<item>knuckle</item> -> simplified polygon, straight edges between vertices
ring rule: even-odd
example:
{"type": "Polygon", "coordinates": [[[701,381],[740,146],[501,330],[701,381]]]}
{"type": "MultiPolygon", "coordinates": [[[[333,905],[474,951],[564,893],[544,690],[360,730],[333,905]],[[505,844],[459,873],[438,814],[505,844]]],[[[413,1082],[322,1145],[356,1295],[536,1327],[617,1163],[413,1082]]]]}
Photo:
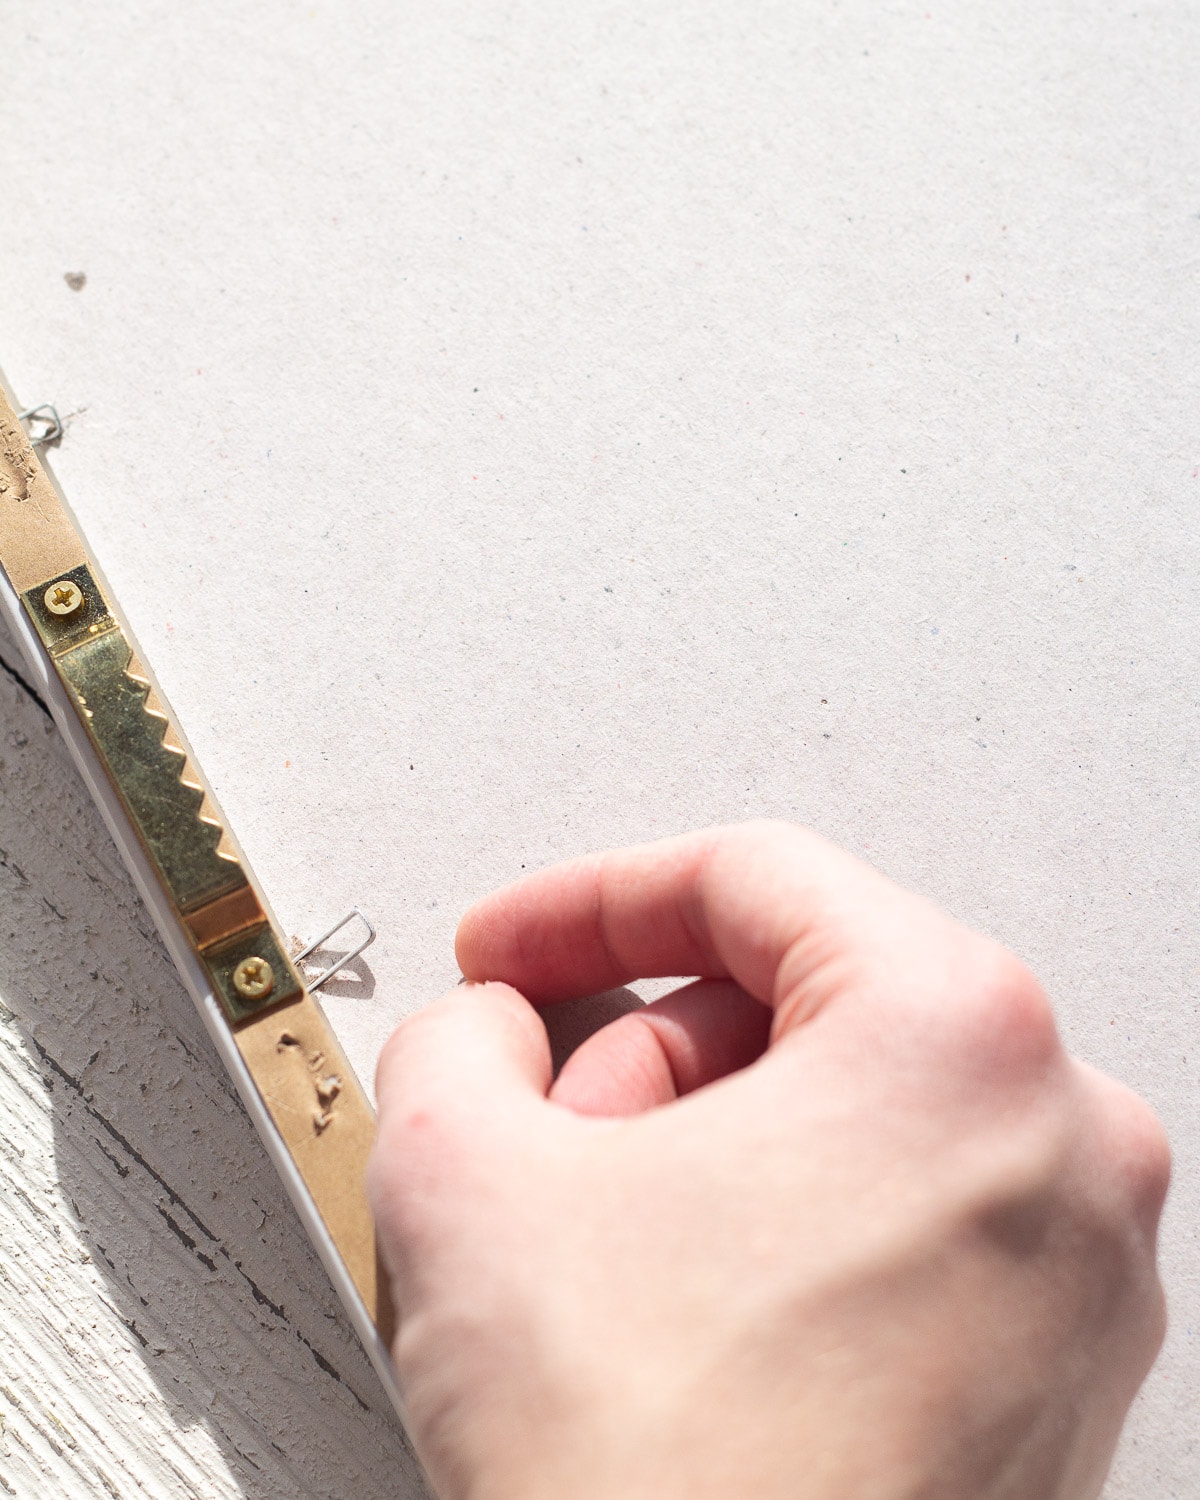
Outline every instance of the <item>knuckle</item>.
{"type": "Polygon", "coordinates": [[[1144,1370],[1147,1374],[1163,1346],[1168,1329],[1169,1317],[1166,1294],[1160,1279],[1156,1273],[1151,1279],[1146,1300],[1147,1304],[1144,1322],[1145,1347],[1144,1370]]]}
{"type": "Polygon", "coordinates": [[[968,958],[968,979],[960,994],[959,1019],[964,1028],[970,1048],[990,1059],[997,1070],[1041,1066],[1059,1055],[1061,1048],[1053,1008],[1039,982],[1026,965],[1012,953],[996,944],[978,939],[968,958]]]}
{"type": "Polygon", "coordinates": [[[1148,1107],[1144,1107],[1135,1167],[1136,1182],[1140,1190],[1140,1196],[1152,1206],[1156,1215],[1160,1212],[1170,1187],[1172,1172],[1172,1152],[1166,1131],[1160,1120],[1148,1107]]]}
{"type": "Polygon", "coordinates": [[[759,853],[765,849],[781,849],[787,852],[809,852],[824,841],[807,826],[784,819],[764,817],[730,825],[717,831],[727,843],[753,854],[759,853]]]}
{"type": "Polygon", "coordinates": [[[1156,1223],[1169,1189],[1172,1167],[1172,1154],[1165,1128],[1150,1106],[1132,1091],[1117,1083],[1110,1083],[1107,1109],[1113,1128],[1115,1168],[1136,1211],[1156,1223]]]}
{"type": "Polygon", "coordinates": [[[740,829],[745,835],[771,838],[790,837],[798,831],[803,831],[800,825],[783,818],[762,817],[748,820],[734,827],[740,829]]]}

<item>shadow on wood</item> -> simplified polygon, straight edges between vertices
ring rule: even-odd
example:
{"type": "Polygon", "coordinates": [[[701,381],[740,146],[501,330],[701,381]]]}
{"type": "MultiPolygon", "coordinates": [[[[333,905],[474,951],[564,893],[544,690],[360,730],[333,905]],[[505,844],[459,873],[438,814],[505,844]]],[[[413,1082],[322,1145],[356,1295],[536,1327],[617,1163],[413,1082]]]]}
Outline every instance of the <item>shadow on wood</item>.
{"type": "Polygon", "coordinates": [[[362,1500],[425,1496],[417,1464],[347,1320],[55,729],[40,704],[13,675],[24,670],[14,646],[0,639],[0,809],[0,1138],[0,1178],[9,1212],[0,1242],[0,1311],[5,1321],[0,1404],[7,1425],[0,1476],[11,1493],[52,1497],[80,1493],[273,1500],[286,1494],[362,1500]]]}

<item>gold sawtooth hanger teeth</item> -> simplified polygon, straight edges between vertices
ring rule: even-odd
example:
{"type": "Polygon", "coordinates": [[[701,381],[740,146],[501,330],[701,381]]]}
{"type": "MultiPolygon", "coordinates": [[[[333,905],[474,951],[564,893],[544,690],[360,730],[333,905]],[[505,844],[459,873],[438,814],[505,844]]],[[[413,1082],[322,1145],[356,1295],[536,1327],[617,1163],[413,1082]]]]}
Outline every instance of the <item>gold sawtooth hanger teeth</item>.
{"type": "MultiPolygon", "coordinates": [[[[165,904],[154,902],[156,921],[185,938],[205,975],[206,987],[184,968],[198,1002],[211,1018],[210,994],[220,1006],[236,1055],[295,1170],[289,1188],[299,1179],[371,1321],[386,1345],[393,1325],[386,1281],[379,1268],[365,1188],[366,1161],[374,1135],[374,1113],[319,1006],[306,990],[174,721],[104,592],[70,512],[9,401],[0,376],[0,569],[16,593],[65,692],[52,700],[74,751],[92,769],[68,717],[82,729],[124,814],[124,823],[144,852],[165,904]],[[319,1086],[331,1071],[339,1078],[336,1098],[322,1098],[319,1086]],[[319,1076],[309,1060],[324,1058],[319,1076]]],[[[132,863],[131,837],[123,845],[132,863]]]]}

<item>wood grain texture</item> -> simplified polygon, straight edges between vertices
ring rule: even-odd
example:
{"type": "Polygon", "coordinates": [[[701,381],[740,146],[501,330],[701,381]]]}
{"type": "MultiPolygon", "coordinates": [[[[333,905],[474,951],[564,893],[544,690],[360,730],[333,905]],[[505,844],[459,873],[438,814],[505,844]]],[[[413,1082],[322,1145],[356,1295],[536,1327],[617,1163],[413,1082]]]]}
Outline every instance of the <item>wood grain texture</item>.
{"type": "Polygon", "coordinates": [[[16,648],[0,636],[0,1191],[7,1223],[0,1255],[0,1492],[23,1497],[112,1496],[186,1497],[422,1497],[425,1493],[416,1463],[348,1323],[48,716],[24,685],[16,648]]]}

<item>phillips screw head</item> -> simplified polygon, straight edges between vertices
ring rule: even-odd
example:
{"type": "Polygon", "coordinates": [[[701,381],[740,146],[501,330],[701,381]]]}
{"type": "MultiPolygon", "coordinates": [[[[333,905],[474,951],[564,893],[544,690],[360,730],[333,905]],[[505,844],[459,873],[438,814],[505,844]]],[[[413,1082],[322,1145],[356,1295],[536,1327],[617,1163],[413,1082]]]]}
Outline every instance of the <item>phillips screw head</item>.
{"type": "Polygon", "coordinates": [[[261,1000],[270,994],[274,985],[274,975],[270,964],[261,957],[253,956],[241,961],[234,971],[232,978],[234,987],[240,996],[248,1000],[261,1000]]]}
{"type": "Polygon", "coordinates": [[[83,604],[83,595],[80,589],[69,580],[63,580],[50,585],[44,593],[44,602],[47,609],[52,613],[59,616],[71,615],[83,604]]]}

